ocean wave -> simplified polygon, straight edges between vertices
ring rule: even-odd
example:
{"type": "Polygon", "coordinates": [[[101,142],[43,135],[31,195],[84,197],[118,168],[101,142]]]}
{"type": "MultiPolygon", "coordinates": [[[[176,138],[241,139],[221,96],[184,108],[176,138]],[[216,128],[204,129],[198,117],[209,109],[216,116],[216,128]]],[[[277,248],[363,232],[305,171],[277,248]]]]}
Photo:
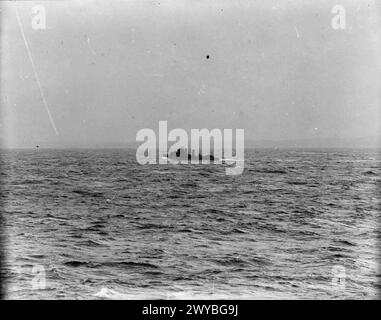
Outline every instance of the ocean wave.
{"type": "Polygon", "coordinates": [[[147,268],[158,269],[159,267],[151,263],[141,262],[124,261],[118,262],[108,261],[110,262],[91,262],[76,260],[70,260],[72,261],[67,261],[63,263],[66,266],[73,267],[75,268],[85,266],[83,267],[94,268],[110,267],[115,268],[147,268]]]}
{"type": "MultiPolygon", "coordinates": [[[[380,154],[361,150],[354,153],[340,150],[340,157],[329,151],[310,152],[270,150],[245,154],[245,172],[238,176],[226,176],[219,166],[140,166],[134,162],[135,154],[105,150],[55,151],[31,153],[17,153],[20,165],[2,179],[4,192],[0,196],[4,203],[3,218],[6,231],[8,250],[7,263],[23,267],[18,274],[10,274],[8,281],[13,287],[10,297],[130,299],[151,297],[160,299],[175,298],[255,298],[294,297],[296,292],[303,298],[333,299],[338,294],[332,291],[331,270],[334,265],[345,266],[347,273],[347,290],[340,293],[343,298],[355,298],[373,297],[377,287],[378,246],[381,235],[379,228],[379,191],[377,178],[380,154]],[[35,292],[29,291],[32,268],[35,264],[46,266],[47,283],[52,283],[52,290],[35,292]],[[354,281],[360,267],[365,269],[361,283],[354,281]],[[123,163],[129,163],[122,170],[123,163]]],[[[13,167],[12,156],[5,166],[13,167]]]]}

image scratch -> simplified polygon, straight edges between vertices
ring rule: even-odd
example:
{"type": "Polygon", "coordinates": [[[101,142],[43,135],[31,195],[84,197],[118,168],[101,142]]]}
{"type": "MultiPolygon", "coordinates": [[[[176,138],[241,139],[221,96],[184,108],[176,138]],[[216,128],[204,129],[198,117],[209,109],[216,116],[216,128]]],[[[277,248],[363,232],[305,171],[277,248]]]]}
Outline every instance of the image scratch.
{"type": "Polygon", "coordinates": [[[294,26],[295,31],[297,39],[298,38],[299,40],[300,36],[300,35],[296,26],[294,26]]]}
{"type": "Polygon", "coordinates": [[[43,92],[40,80],[37,71],[28,43],[26,39],[23,27],[18,11],[17,6],[15,6],[15,10],[18,24],[28,55],[30,60],[35,78],[40,92],[41,99],[47,112],[50,122],[54,130],[56,135],[60,135],[58,131],[51,113],[47,102],[43,92]]]}
{"type": "Polygon", "coordinates": [[[88,46],[91,52],[95,57],[96,55],[96,54],[93,48],[92,47],[90,40],[90,39],[86,34],[86,38],[88,46]]]}

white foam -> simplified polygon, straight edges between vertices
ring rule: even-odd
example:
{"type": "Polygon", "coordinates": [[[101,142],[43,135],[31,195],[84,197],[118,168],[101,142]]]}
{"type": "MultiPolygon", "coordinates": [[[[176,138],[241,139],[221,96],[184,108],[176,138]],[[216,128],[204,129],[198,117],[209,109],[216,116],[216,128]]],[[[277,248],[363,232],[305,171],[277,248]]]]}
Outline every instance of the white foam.
{"type": "Polygon", "coordinates": [[[231,294],[226,294],[226,292],[219,292],[211,293],[189,290],[183,290],[167,292],[157,292],[156,290],[152,290],[152,292],[141,292],[134,290],[128,293],[124,293],[104,287],[98,292],[94,296],[98,298],[110,300],[221,300],[234,299],[238,300],[247,299],[280,299],[278,298],[287,299],[291,297],[280,294],[272,293],[266,291],[258,292],[251,292],[231,294]]]}

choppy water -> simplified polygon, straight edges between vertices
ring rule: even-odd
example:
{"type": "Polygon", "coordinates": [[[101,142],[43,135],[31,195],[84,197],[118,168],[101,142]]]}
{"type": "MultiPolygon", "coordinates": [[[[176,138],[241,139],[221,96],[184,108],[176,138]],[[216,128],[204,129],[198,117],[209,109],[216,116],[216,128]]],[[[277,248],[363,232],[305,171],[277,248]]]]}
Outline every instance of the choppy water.
{"type": "Polygon", "coordinates": [[[7,239],[6,275],[9,298],[77,298],[82,299],[105,298],[250,298],[376,298],[380,289],[379,217],[380,213],[380,154],[370,150],[318,150],[300,151],[255,150],[245,152],[245,172],[240,176],[225,176],[225,168],[217,165],[137,165],[134,151],[112,150],[33,150],[29,151],[2,151],[1,158],[5,228],[7,239]],[[41,270],[45,271],[46,287],[42,286],[41,270]]]}

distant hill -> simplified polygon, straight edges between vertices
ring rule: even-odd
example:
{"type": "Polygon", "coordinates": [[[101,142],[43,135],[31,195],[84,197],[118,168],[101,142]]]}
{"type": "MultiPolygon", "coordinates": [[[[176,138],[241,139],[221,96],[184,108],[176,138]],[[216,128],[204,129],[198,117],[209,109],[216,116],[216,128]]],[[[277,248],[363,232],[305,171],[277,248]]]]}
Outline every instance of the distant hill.
{"type": "Polygon", "coordinates": [[[245,141],[245,147],[248,148],[374,148],[381,149],[381,137],[374,136],[370,137],[348,138],[325,138],[305,139],[283,140],[278,141],[272,140],[251,140],[245,141]]]}
{"type": "MultiPolygon", "coordinates": [[[[245,148],[376,148],[381,150],[381,137],[373,136],[371,137],[347,138],[326,138],[304,139],[272,140],[255,140],[245,139],[245,148]]],[[[48,148],[66,149],[77,148],[82,148],[101,149],[106,148],[137,149],[143,142],[128,141],[126,142],[102,142],[95,144],[80,144],[78,143],[74,144],[70,141],[63,142],[53,145],[40,141],[39,145],[41,149],[48,148]]],[[[31,143],[30,146],[21,146],[17,148],[30,148],[35,149],[36,145],[31,143]]],[[[0,145],[0,149],[7,149],[7,147],[0,145]]],[[[172,144],[168,143],[168,147],[172,144]]]]}

